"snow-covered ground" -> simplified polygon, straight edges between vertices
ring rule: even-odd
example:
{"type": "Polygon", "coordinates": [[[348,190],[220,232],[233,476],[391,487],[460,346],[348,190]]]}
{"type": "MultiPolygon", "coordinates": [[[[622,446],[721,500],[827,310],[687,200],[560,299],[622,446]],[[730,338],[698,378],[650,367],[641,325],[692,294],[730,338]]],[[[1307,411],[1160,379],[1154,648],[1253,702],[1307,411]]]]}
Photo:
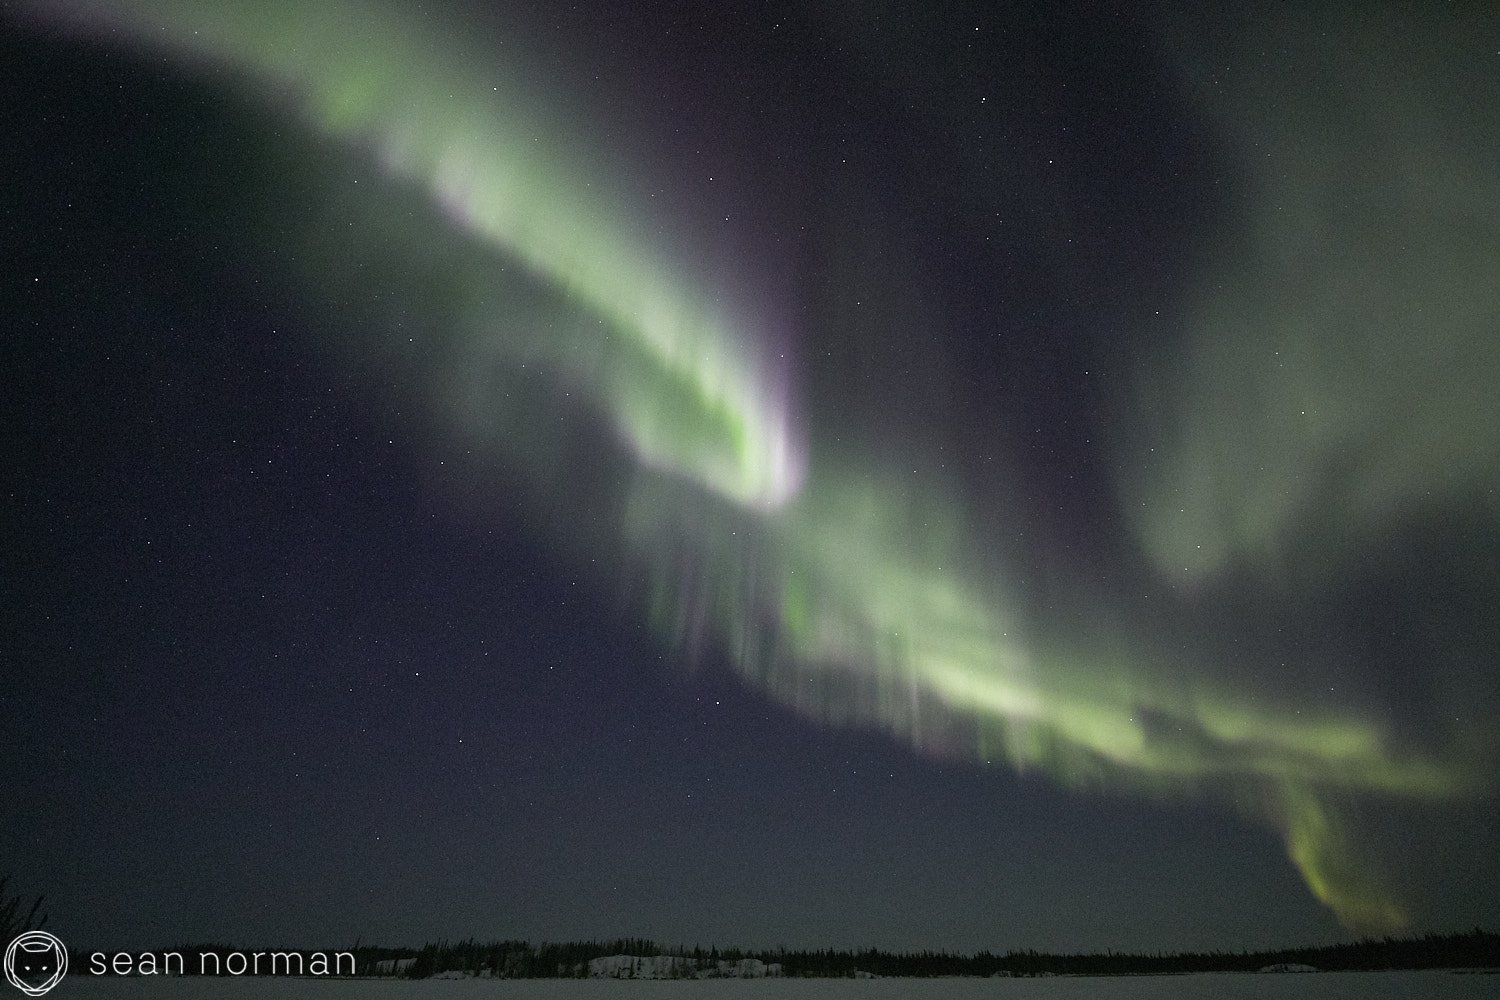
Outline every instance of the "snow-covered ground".
{"type": "Polygon", "coordinates": [[[490,1000],[605,1000],[643,998],[670,1000],[972,1000],[1272,1000],[1299,998],[1314,1000],[1442,1000],[1449,998],[1500,998],[1500,974],[1459,974],[1436,972],[1393,972],[1383,973],[1243,974],[1110,978],[811,980],[787,979],[668,981],[573,980],[446,980],[442,981],[245,979],[241,980],[157,977],[124,979],[71,976],[48,995],[61,998],[196,1000],[263,1000],[490,1000]]]}

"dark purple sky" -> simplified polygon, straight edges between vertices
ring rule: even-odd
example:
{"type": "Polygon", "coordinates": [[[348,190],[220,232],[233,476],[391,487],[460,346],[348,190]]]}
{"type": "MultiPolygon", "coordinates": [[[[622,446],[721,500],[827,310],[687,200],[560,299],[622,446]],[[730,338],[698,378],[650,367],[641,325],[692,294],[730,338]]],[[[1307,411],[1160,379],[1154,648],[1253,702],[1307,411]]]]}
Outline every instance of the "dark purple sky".
{"type": "MultiPolygon", "coordinates": [[[[713,648],[692,663],[649,626],[637,600],[552,530],[580,501],[558,494],[540,511],[509,469],[446,462],[413,386],[355,369],[321,347],[394,310],[443,322],[440,265],[318,287],[286,234],[319,205],[331,177],[365,168],[282,115],[158,56],[0,19],[3,241],[0,552],[0,777],[13,803],[0,827],[0,867],[23,893],[47,892],[54,930],[66,939],[130,948],[196,939],[334,945],[480,936],[553,940],[628,935],[691,943],[965,949],[1232,949],[1348,936],[1304,886],[1277,834],[1204,800],[1086,793],[793,713],[740,679],[713,648]]],[[[1184,95],[1162,26],[1088,7],[1015,14],[984,4],[837,14],[791,4],[659,4],[622,19],[590,5],[530,22],[540,50],[576,53],[557,72],[583,90],[590,60],[621,89],[592,99],[651,136],[638,160],[680,180],[702,155],[727,170],[725,203],[750,215],[736,252],[779,256],[749,270],[797,290],[790,316],[820,315],[898,272],[935,325],[928,342],[864,341],[850,324],[794,334],[820,393],[805,406],[825,426],[859,413],[869,429],[935,456],[940,441],[977,508],[1004,494],[1051,531],[1020,544],[1041,564],[1099,569],[1103,589],[1131,593],[1133,563],[1098,445],[1110,418],[1090,364],[1154,348],[1207,248],[1227,245],[1240,151],[1228,149],[1184,95]],[[1000,483],[982,460],[1000,441],[1023,479],[1000,483]]],[[[1383,623],[1420,589],[1455,648],[1482,649],[1497,637],[1494,511],[1466,505],[1403,538],[1392,561],[1347,584],[1328,631],[1348,651],[1351,687],[1407,691],[1383,623]]],[[[1394,805],[1382,816],[1420,846],[1401,877],[1420,931],[1500,924],[1493,798],[1429,811],[1394,805]]],[[[440,257],[468,246],[423,199],[367,170],[364,175],[440,257]]],[[[1388,706],[1393,729],[1421,726],[1430,707],[1419,698],[1388,706]]],[[[1465,668],[1467,689],[1498,705],[1491,643],[1487,670],[1465,668]]],[[[1210,634],[1219,623],[1187,604],[1184,631],[1210,634]]],[[[503,15],[467,13],[476,31],[500,31],[503,15]]],[[[1027,600],[1051,606],[1042,573],[1027,600]]]]}

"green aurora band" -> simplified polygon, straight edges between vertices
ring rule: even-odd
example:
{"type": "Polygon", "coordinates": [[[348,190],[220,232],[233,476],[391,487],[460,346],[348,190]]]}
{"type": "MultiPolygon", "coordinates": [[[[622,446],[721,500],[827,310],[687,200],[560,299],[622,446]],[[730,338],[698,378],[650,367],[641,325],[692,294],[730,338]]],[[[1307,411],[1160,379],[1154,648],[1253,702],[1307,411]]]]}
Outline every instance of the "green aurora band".
{"type": "Polygon", "coordinates": [[[370,150],[391,176],[420,183],[460,226],[502,251],[605,323],[597,337],[560,344],[516,343],[517,361],[540,352],[557,374],[582,381],[612,415],[620,434],[644,463],[673,471],[740,502],[776,506],[797,489],[799,454],[780,408],[761,406],[780,392],[773,377],[744,352],[750,339],[729,329],[715,295],[697,294],[652,250],[651,227],[607,202],[604,182],[542,144],[558,127],[554,119],[505,100],[519,84],[493,85],[504,69],[461,54],[464,47],[390,13],[356,3],[275,2],[250,4],[153,3],[83,6],[75,11],[183,55],[249,72],[272,92],[289,92],[318,132],[370,150]]]}
{"type": "MultiPolygon", "coordinates": [[[[557,111],[491,85],[498,72],[457,40],[392,9],[286,2],[222,4],[142,2],[87,8],[84,17],[195,61],[232,68],[269,100],[291,95],[311,129],[377,161],[395,179],[424,191],[455,227],[526,270],[592,321],[546,337],[496,311],[453,335],[473,344],[452,363],[538,366],[613,427],[635,464],[629,483],[601,503],[602,544],[648,579],[643,594],[653,621],[686,651],[713,646],[776,697],[821,720],[878,726],[921,747],[1047,773],[1071,787],[1210,796],[1279,831],[1310,889],[1351,928],[1399,928],[1407,918],[1359,842],[1357,801],[1448,799],[1485,793],[1474,762],[1443,747],[1416,748],[1392,734],[1377,713],[1205,675],[1198,660],[1224,651],[1178,640],[1169,625],[1125,625],[1103,614],[1034,614],[1005,565],[990,565],[984,528],[940,483],[913,484],[896,457],[847,445],[801,445],[785,377],[684,264],[652,244],[644,208],[611,203],[608,186],[555,140],[557,111]]],[[[1196,306],[1186,367],[1167,357],[1141,383],[1168,401],[1148,435],[1120,489],[1146,552],[1167,579],[1185,572],[1200,589],[1245,564],[1262,565],[1295,527],[1355,543],[1442,465],[1455,492],[1494,482],[1497,419],[1481,373],[1497,366],[1493,279],[1483,311],[1433,277],[1427,302],[1377,294],[1383,278],[1365,257],[1405,238],[1439,239],[1423,192],[1495,246],[1494,219],[1477,220],[1452,201],[1458,186],[1416,181],[1432,164],[1376,161],[1362,163],[1373,186],[1391,169],[1413,177],[1412,198],[1374,216],[1382,230],[1355,248],[1340,241],[1317,170],[1295,168],[1293,183],[1266,177],[1244,220],[1249,255],[1226,262],[1196,306]],[[1457,393],[1441,391],[1410,336],[1418,322],[1473,367],[1457,393]],[[1355,517],[1303,526],[1305,490],[1333,491],[1355,517]],[[1360,399],[1339,398],[1328,374],[1361,364],[1360,399]],[[1393,351],[1419,375],[1384,373],[1393,351]],[[1326,460],[1351,449],[1362,459],[1349,470],[1326,460]]],[[[1250,119],[1244,123],[1321,162],[1335,156],[1336,130],[1321,147],[1302,140],[1324,122],[1250,119]]],[[[1375,148],[1393,158],[1427,138],[1387,133],[1375,148]]],[[[1109,597],[1074,581],[1077,607],[1107,607],[1109,597]]],[[[1413,129],[1425,120],[1416,108],[1400,120],[1413,129]]],[[[548,450],[568,442],[534,430],[548,450]]],[[[573,453],[561,465],[586,465],[590,456],[573,453]]],[[[483,399],[465,404],[482,424],[483,399]]]]}

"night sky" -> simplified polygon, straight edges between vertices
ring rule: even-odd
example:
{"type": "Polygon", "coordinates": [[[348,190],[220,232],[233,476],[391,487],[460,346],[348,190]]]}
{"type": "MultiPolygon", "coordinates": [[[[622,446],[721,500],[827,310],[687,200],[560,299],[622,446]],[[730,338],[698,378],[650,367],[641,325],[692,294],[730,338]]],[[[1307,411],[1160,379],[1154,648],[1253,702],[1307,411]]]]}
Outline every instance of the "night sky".
{"type": "Polygon", "coordinates": [[[475,936],[560,940],[627,935],[706,945],[1056,950],[1234,948],[1500,925],[1500,393],[1500,18],[1480,6],[1275,5],[1236,14],[1136,13],[1133,5],[692,3],[464,4],[34,0],[0,14],[3,518],[0,580],[1,872],[47,903],[63,940],[133,948],[199,940],[339,946],[475,936]]]}

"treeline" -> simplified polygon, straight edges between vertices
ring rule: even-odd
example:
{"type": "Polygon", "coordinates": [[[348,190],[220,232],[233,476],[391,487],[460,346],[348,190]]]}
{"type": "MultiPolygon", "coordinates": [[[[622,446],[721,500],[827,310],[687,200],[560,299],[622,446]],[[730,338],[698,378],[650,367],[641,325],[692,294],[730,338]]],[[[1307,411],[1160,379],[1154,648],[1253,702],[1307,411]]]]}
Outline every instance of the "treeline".
{"type": "Polygon", "coordinates": [[[876,950],[785,950],[764,951],[692,947],[665,948],[652,940],[628,939],[532,945],[525,941],[429,943],[418,949],[357,946],[353,949],[361,976],[378,974],[384,961],[390,973],[421,979],[446,972],[512,978],[573,977],[587,975],[588,961],[612,955],[654,956],[665,954],[685,956],[703,962],[752,958],[781,965],[783,975],[807,977],[851,977],[859,973],[893,977],[1091,975],[1124,975],[1252,971],[1278,964],[1310,965],[1321,970],[1403,970],[1445,968],[1500,968],[1500,934],[1476,929],[1467,933],[1431,934],[1417,938],[1369,938],[1346,944],[1261,951],[1130,954],[1123,953],[1051,954],[1031,950],[967,955],[937,951],[898,953],[876,950]]]}
{"type": "Polygon", "coordinates": [[[1033,950],[963,955],[943,952],[891,953],[873,949],[857,952],[832,951],[784,952],[773,960],[781,962],[786,975],[849,976],[858,971],[881,976],[948,976],[1129,975],[1207,972],[1253,972],[1270,965],[1297,964],[1332,971],[1500,967],[1500,935],[1476,929],[1471,932],[1410,938],[1368,938],[1355,943],[1264,951],[1133,954],[1121,953],[1050,954],[1033,950]]]}
{"type": "Polygon", "coordinates": [[[424,979],[447,971],[504,978],[563,978],[586,976],[590,960],[616,955],[651,957],[667,954],[690,957],[705,963],[720,960],[736,961],[742,958],[761,956],[737,949],[666,947],[648,939],[622,938],[610,940],[532,944],[523,940],[481,942],[473,939],[452,943],[446,941],[426,944],[419,949],[357,946],[353,949],[361,974],[376,974],[382,963],[411,963],[401,965],[399,975],[424,979]]]}

